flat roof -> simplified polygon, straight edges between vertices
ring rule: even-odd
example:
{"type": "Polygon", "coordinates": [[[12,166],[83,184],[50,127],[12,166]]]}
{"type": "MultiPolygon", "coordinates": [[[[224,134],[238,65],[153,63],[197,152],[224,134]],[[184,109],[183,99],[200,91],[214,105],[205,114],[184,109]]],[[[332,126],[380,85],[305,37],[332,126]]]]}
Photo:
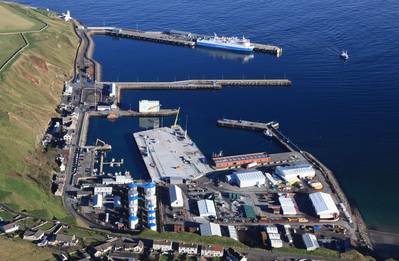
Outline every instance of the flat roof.
{"type": "Polygon", "coordinates": [[[183,129],[179,126],[173,128],[165,127],[134,133],[133,136],[140,151],[148,172],[152,180],[155,181],[163,180],[169,178],[196,179],[212,171],[203,154],[192,140],[188,137],[183,129]]]}
{"type": "Polygon", "coordinates": [[[248,205],[243,205],[243,207],[244,213],[246,218],[256,218],[256,215],[254,210],[252,206],[248,205]]]}

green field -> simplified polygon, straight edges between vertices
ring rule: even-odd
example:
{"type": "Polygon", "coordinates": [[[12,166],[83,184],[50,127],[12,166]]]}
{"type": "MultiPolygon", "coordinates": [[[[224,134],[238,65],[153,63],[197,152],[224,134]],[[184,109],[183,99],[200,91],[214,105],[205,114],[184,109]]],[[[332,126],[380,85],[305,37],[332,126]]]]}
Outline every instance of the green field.
{"type": "MultiPolygon", "coordinates": [[[[47,23],[49,27],[40,32],[33,32],[24,34],[29,44],[0,74],[0,88],[2,92],[0,99],[0,202],[5,203],[19,211],[25,211],[37,217],[50,218],[56,217],[61,219],[69,217],[61,203],[60,199],[56,199],[50,192],[50,181],[51,169],[55,166],[52,154],[42,154],[38,148],[41,136],[47,127],[50,118],[56,115],[55,108],[59,102],[63,87],[63,83],[70,78],[73,72],[73,61],[78,43],[78,39],[73,30],[73,25],[56,18],[52,15],[47,17],[46,12],[38,11],[15,4],[8,4],[0,3],[0,32],[16,32],[16,34],[0,35],[0,39],[11,36],[14,42],[18,42],[18,32],[30,30],[41,30],[47,23]],[[8,22],[12,19],[13,23],[8,22]]],[[[1,51],[2,56],[6,56],[15,51],[16,45],[9,43],[4,44],[2,39],[0,45],[12,47],[1,51]]]]}
{"type": "Polygon", "coordinates": [[[21,34],[12,34],[10,35],[2,35],[0,38],[0,67],[9,59],[20,49],[25,46],[25,42],[21,34]]]}
{"type": "Polygon", "coordinates": [[[33,31],[40,30],[46,24],[39,20],[29,12],[17,5],[5,4],[0,4],[0,33],[11,33],[20,32],[33,31]]]}
{"type": "Polygon", "coordinates": [[[38,247],[30,242],[19,239],[8,239],[0,236],[0,260],[15,261],[25,260],[34,261],[56,260],[51,251],[46,248],[42,248],[38,247]]]}

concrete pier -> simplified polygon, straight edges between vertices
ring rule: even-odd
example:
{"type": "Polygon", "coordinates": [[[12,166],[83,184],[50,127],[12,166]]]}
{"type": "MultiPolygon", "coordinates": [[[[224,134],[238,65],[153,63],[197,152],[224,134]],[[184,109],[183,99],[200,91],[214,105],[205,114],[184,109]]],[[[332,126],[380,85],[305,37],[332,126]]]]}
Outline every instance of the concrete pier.
{"type": "Polygon", "coordinates": [[[117,103],[120,103],[121,90],[127,89],[138,90],[173,90],[171,89],[180,90],[217,90],[222,89],[222,87],[234,86],[251,87],[269,87],[274,86],[283,87],[287,87],[292,85],[291,81],[287,79],[246,79],[248,80],[233,79],[219,80],[189,80],[166,82],[98,82],[97,85],[108,85],[115,84],[116,88],[116,97],[117,103]]]}
{"type": "MultiPolygon", "coordinates": [[[[115,36],[115,37],[128,38],[171,44],[184,46],[191,47],[191,48],[195,46],[195,41],[199,38],[208,38],[211,36],[205,35],[201,35],[193,33],[187,32],[177,32],[179,31],[171,32],[173,31],[165,32],[143,31],[129,29],[125,29],[113,27],[87,27],[86,29],[89,34],[99,34],[115,36]]],[[[278,57],[282,55],[282,48],[277,46],[270,45],[257,43],[252,43],[255,45],[254,52],[260,52],[273,54],[278,57]]]]}

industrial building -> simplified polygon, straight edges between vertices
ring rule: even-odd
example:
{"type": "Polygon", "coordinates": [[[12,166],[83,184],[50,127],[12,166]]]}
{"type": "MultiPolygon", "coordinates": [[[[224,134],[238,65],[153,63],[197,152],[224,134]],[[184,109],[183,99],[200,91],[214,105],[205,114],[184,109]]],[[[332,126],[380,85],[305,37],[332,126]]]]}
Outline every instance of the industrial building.
{"type": "Polygon", "coordinates": [[[93,198],[93,207],[96,208],[101,208],[103,205],[103,195],[101,194],[95,194],[93,198]]]}
{"type": "Polygon", "coordinates": [[[315,175],[315,170],[311,165],[307,164],[297,164],[299,165],[281,166],[277,166],[275,170],[276,175],[277,175],[287,182],[290,183],[298,181],[298,179],[313,178],[315,175]]]}
{"type": "Polygon", "coordinates": [[[219,224],[213,223],[204,223],[200,225],[200,230],[201,236],[222,236],[221,233],[221,229],[219,224]]]}
{"type": "Polygon", "coordinates": [[[139,103],[139,112],[144,112],[142,113],[151,112],[159,112],[160,108],[160,102],[155,100],[140,100],[139,103]]]}
{"type": "Polygon", "coordinates": [[[308,251],[312,251],[317,249],[319,246],[316,236],[313,234],[308,233],[304,233],[302,236],[302,237],[305,247],[308,251]]]}
{"type": "Polygon", "coordinates": [[[283,245],[283,241],[282,243],[281,237],[276,226],[272,225],[268,226],[266,226],[266,230],[270,244],[271,248],[281,248],[283,245]]]}
{"type": "Polygon", "coordinates": [[[313,205],[315,212],[320,219],[335,219],[339,218],[339,211],[331,195],[323,192],[314,192],[316,193],[311,193],[309,196],[313,205]]]}
{"type": "Polygon", "coordinates": [[[197,201],[197,204],[199,212],[199,216],[202,217],[207,217],[212,216],[217,217],[216,212],[215,206],[213,201],[211,200],[203,199],[205,200],[201,200],[197,201]]]}
{"type": "Polygon", "coordinates": [[[235,227],[231,225],[228,225],[227,228],[229,233],[229,237],[233,239],[238,241],[239,240],[238,237],[237,231],[235,227]]]}
{"type": "Polygon", "coordinates": [[[97,186],[95,187],[94,188],[94,195],[99,194],[101,194],[105,196],[107,195],[111,195],[112,193],[112,187],[101,186],[97,186]]]}
{"type": "Polygon", "coordinates": [[[253,163],[260,164],[266,163],[271,161],[271,157],[267,153],[263,152],[259,153],[256,153],[239,155],[220,157],[215,157],[212,159],[214,163],[215,168],[218,169],[236,168],[245,165],[253,163]]]}
{"type": "Polygon", "coordinates": [[[182,190],[179,186],[175,185],[174,185],[170,187],[169,188],[169,192],[170,206],[173,207],[183,207],[184,205],[183,195],[182,190]]]}
{"type": "Polygon", "coordinates": [[[260,186],[265,184],[266,183],[266,179],[262,172],[257,170],[246,170],[244,171],[240,171],[226,176],[228,182],[234,184],[235,184],[241,188],[249,187],[254,186],[260,186]]]}
{"type": "Polygon", "coordinates": [[[285,215],[295,215],[297,214],[297,210],[295,205],[294,200],[286,195],[282,195],[278,198],[281,206],[282,214],[285,215]]]}

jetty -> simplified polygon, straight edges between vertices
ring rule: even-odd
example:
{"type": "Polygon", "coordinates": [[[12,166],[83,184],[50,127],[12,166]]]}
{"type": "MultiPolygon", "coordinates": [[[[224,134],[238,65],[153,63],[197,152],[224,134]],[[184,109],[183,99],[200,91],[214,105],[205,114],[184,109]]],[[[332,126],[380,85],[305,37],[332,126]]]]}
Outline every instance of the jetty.
{"type": "MultiPolygon", "coordinates": [[[[161,32],[157,31],[143,31],[131,29],[126,29],[114,27],[86,27],[87,33],[94,35],[96,34],[109,35],[116,37],[124,38],[128,38],[140,40],[150,41],[169,44],[184,46],[192,48],[196,45],[195,43],[197,39],[202,38],[210,38],[210,35],[205,35],[197,34],[189,32],[175,31],[173,30],[161,32]]],[[[282,49],[281,47],[265,44],[257,43],[253,43],[255,47],[254,50],[256,52],[268,53],[276,55],[278,57],[282,55],[282,49]]]]}
{"type": "Polygon", "coordinates": [[[188,80],[165,82],[97,82],[98,87],[103,88],[104,85],[114,85],[116,94],[116,99],[117,103],[120,103],[121,91],[126,89],[137,90],[219,90],[225,87],[231,86],[252,87],[269,87],[273,86],[282,87],[288,87],[292,85],[291,81],[287,79],[225,79],[221,80],[188,80]]]}

